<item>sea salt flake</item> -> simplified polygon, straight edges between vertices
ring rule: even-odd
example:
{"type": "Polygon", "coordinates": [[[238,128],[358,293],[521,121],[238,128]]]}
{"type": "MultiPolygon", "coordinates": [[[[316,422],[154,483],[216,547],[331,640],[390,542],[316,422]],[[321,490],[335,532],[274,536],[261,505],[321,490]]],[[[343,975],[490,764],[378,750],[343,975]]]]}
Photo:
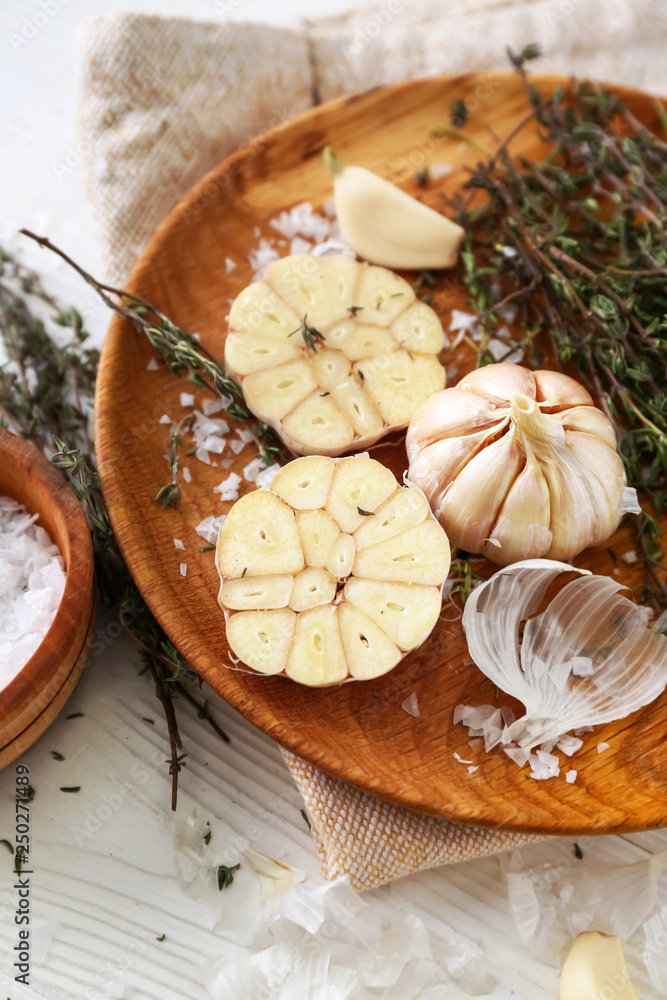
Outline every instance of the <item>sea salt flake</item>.
{"type": "Polygon", "coordinates": [[[180,566],[180,575],[184,578],[187,574],[187,564],[185,563],[181,563],[180,566]]]}
{"type": "Polygon", "coordinates": [[[203,400],[202,407],[203,414],[205,417],[209,417],[216,413],[227,409],[230,404],[231,400],[227,401],[220,398],[207,398],[203,400]]]}
{"type": "Polygon", "coordinates": [[[290,255],[307,254],[312,250],[312,244],[308,241],[299,236],[293,238],[290,245],[290,255]]]}
{"type": "Polygon", "coordinates": [[[593,674],[595,670],[592,659],[590,657],[582,656],[574,656],[571,662],[573,675],[585,677],[593,674]]]}
{"type": "Polygon", "coordinates": [[[401,708],[408,714],[413,717],[419,717],[420,713],[418,705],[417,693],[413,692],[403,701],[401,708]]]}
{"type": "Polygon", "coordinates": [[[152,371],[159,370],[159,366],[157,358],[153,358],[147,363],[146,370],[152,371]]]}
{"type": "Polygon", "coordinates": [[[597,750],[599,754],[604,752],[605,751],[610,748],[610,744],[609,744],[605,742],[601,742],[597,744],[597,750]]]}
{"type": "Polygon", "coordinates": [[[583,744],[583,740],[567,735],[562,735],[557,744],[559,750],[568,756],[572,756],[576,751],[580,749],[583,744]]]}
{"type": "Polygon", "coordinates": [[[212,515],[202,520],[195,528],[196,533],[209,544],[216,544],[219,532],[226,519],[226,514],[216,516],[212,515]]]}
{"type": "Polygon", "coordinates": [[[181,539],[175,538],[173,540],[175,548],[179,550],[185,550],[185,546],[181,539]]]}
{"type": "Polygon", "coordinates": [[[256,479],[260,472],[266,469],[266,465],[260,457],[254,459],[243,468],[244,479],[249,482],[255,482],[256,479]]]}
{"type": "Polygon", "coordinates": [[[238,488],[242,481],[241,477],[237,474],[233,472],[216,487],[213,488],[213,492],[219,493],[221,501],[234,501],[238,499],[238,488]]]}
{"type": "Polygon", "coordinates": [[[162,425],[171,424],[171,419],[167,414],[163,414],[160,418],[158,422],[162,425]]]}
{"type": "Polygon", "coordinates": [[[206,464],[211,465],[211,460],[209,454],[207,450],[201,446],[197,446],[195,453],[195,457],[200,461],[206,464]]]}
{"type": "Polygon", "coordinates": [[[255,482],[259,488],[265,488],[269,486],[276,474],[280,471],[281,467],[279,464],[272,464],[272,465],[261,471],[256,478],[255,482]]]}
{"type": "Polygon", "coordinates": [[[453,169],[453,165],[451,163],[437,162],[429,166],[429,175],[432,181],[436,182],[451,173],[453,169]]]}
{"type": "Polygon", "coordinates": [[[192,480],[192,475],[191,470],[187,467],[183,467],[182,472],[185,483],[190,483],[192,480]]]}
{"type": "Polygon", "coordinates": [[[450,331],[472,331],[478,324],[478,317],[474,314],[467,313],[467,312],[456,309],[452,311],[449,328],[450,331]]]}
{"type": "Polygon", "coordinates": [[[182,392],[180,394],[180,405],[183,407],[193,407],[195,402],[195,398],[193,394],[182,392]]]}
{"type": "Polygon", "coordinates": [[[478,770],[479,765],[472,765],[467,768],[469,774],[471,775],[478,770]]]}
{"type": "Polygon", "coordinates": [[[630,550],[620,555],[621,560],[628,565],[631,565],[637,562],[638,556],[636,550],[630,550]]]}
{"type": "Polygon", "coordinates": [[[578,771],[574,769],[571,769],[566,772],[565,778],[567,782],[573,784],[576,780],[578,771]]]}
{"type": "Polygon", "coordinates": [[[237,263],[233,259],[226,257],[225,259],[226,273],[230,273],[232,271],[237,267],[237,263]]]}

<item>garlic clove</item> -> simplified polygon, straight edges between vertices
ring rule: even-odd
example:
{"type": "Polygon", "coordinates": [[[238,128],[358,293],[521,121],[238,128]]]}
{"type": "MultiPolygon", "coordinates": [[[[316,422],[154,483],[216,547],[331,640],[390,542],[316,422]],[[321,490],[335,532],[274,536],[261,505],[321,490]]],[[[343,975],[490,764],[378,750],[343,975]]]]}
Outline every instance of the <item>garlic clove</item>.
{"type": "Polygon", "coordinates": [[[578,935],[571,947],[565,960],[561,974],[560,985],[560,1000],[590,1000],[594,998],[609,996],[617,1000],[639,1000],[630,980],[619,938],[615,935],[609,935],[596,931],[589,931],[578,935]]]}
{"type": "Polygon", "coordinates": [[[325,162],[333,177],[334,195],[338,222],[345,240],[359,256],[373,263],[393,268],[408,269],[445,268],[454,266],[464,230],[449,219],[423,204],[383,178],[362,167],[342,165],[328,148],[325,152],[325,162]]]}
{"type": "Polygon", "coordinates": [[[505,435],[474,456],[462,469],[454,481],[447,489],[439,506],[439,517],[448,534],[455,539],[458,546],[470,552],[479,552],[491,533],[500,511],[504,499],[521,468],[523,457],[516,439],[516,430],[512,428],[505,435]]]}
{"type": "Polygon", "coordinates": [[[419,409],[419,419],[411,421],[406,440],[408,458],[410,462],[427,446],[445,437],[453,438],[474,433],[475,431],[498,426],[499,431],[509,418],[505,408],[501,409],[472,392],[467,392],[456,387],[434,393],[419,409]]]}
{"type": "Polygon", "coordinates": [[[604,441],[612,450],[616,451],[617,441],[613,426],[603,412],[596,407],[588,406],[576,406],[559,412],[559,416],[565,430],[579,431],[590,434],[604,441]]]}
{"type": "Polygon", "coordinates": [[[410,462],[410,479],[430,497],[433,510],[436,517],[440,518],[443,497],[451,481],[456,478],[469,461],[482,449],[495,429],[481,431],[476,434],[440,440],[427,447],[410,462]]]}
{"type": "Polygon", "coordinates": [[[481,551],[482,555],[497,555],[491,551],[493,546],[502,548],[502,562],[511,563],[526,558],[539,558],[548,552],[552,543],[550,499],[548,485],[532,452],[528,449],[524,468],[511,485],[488,541],[483,544],[481,551]]]}
{"type": "Polygon", "coordinates": [[[549,370],[541,370],[533,372],[536,388],[536,397],[543,412],[549,412],[552,408],[557,411],[574,406],[587,406],[594,407],[594,400],[584,386],[560,372],[549,370]]]}
{"type": "Polygon", "coordinates": [[[534,375],[531,371],[519,365],[504,363],[499,363],[476,369],[467,375],[457,384],[456,389],[477,393],[488,403],[505,406],[514,395],[523,395],[535,400],[536,392],[536,385],[534,375]]]}

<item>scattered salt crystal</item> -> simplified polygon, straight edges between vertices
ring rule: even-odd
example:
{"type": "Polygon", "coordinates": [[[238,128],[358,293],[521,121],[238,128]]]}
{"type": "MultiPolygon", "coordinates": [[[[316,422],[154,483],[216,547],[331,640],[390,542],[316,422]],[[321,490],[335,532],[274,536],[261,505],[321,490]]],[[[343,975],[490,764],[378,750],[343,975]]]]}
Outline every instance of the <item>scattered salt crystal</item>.
{"type": "Polygon", "coordinates": [[[632,565],[636,562],[638,558],[636,550],[630,550],[620,555],[621,560],[628,565],[632,565]]]}
{"type": "Polygon", "coordinates": [[[580,736],[590,732],[594,732],[594,727],[590,726],[583,726],[574,730],[574,736],[580,736]]]}
{"type": "Polygon", "coordinates": [[[342,238],[335,237],[327,240],[314,246],[311,252],[312,256],[320,257],[343,256],[355,258],[356,254],[342,238]]]}
{"type": "Polygon", "coordinates": [[[254,482],[261,471],[266,470],[266,465],[260,457],[254,459],[243,468],[244,479],[249,482],[254,482]]]}
{"type": "Polygon", "coordinates": [[[243,450],[245,446],[244,442],[234,438],[229,441],[230,448],[234,454],[239,454],[243,450]]]}
{"type": "Polygon", "coordinates": [[[605,751],[610,748],[610,744],[609,744],[605,742],[602,742],[598,743],[597,748],[599,754],[605,751]]]}
{"type": "Polygon", "coordinates": [[[268,269],[273,262],[279,259],[279,254],[266,239],[261,238],[259,247],[248,254],[248,259],[254,272],[255,280],[262,280],[268,269]]]}
{"type": "Polygon", "coordinates": [[[238,487],[242,481],[239,475],[233,472],[216,487],[213,488],[213,492],[219,493],[221,501],[234,501],[238,499],[238,487]]]}
{"type": "Polygon", "coordinates": [[[160,418],[158,422],[160,423],[158,424],[171,424],[171,419],[167,414],[163,414],[160,418]]]}
{"type": "Polygon", "coordinates": [[[11,498],[0,497],[0,689],[4,687],[15,677],[37,649],[54,619],[64,591],[65,581],[64,563],[57,547],[51,540],[47,532],[36,524],[37,515],[30,515],[26,509],[11,498]]]}
{"type": "Polygon", "coordinates": [[[186,392],[180,392],[180,405],[183,407],[193,407],[194,405],[195,399],[194,395],[186,392]]]}
{"type": "Polygon", "coordinates": [[[450,174],[453,169],[452,163],[436,162],[429,167],[429,177],[435,182],[450,174]]]}
{"type": "Polygon", "coordinates": [[[571,769],[566,772],[565,778],[568,783],[575,783],[577,776],[577,770],[571,769]]]}
{"type": "Polygon", "coordinates": [[[518,347],[514,344],[509,344],[497,338],[490,338],[487,345],[487,349],[497,362],[516,364],[523,360],[524,351],[522,347],[518,347]]]}
{"type": "Polygon", "coordinates": [[[185,546],[181,539],[175,538],[173,540],[175,548],[179,550],[185,550],[185,546]]]}
{"type": "Polygon", "coordinates": [[[469,774],[473,774],[477,769],[478,771],[478,765],[471,765],[473,766],[468,766],[468,770],[467,768],[469,774]]]}
{"type": "Polygon", "coordinates": [[[580,749],[583,744],[583,740],[567,735],[563,735],[558,742],[557,746],[559,750],[568,756],[572,756],[576,751],[580,749]]]}
{"type": "Polygon", "coordinates": [[[537,750],[535,754],[529,756],[529,762],[531,769],[531,773],[530,777],[536,780],[545,780],[549,778],[557,776],[560,772],[559,761],[557,757],[540,750],[537,750]]]}
{"type": "Polygon", "coordinates": [[[572,671],[572,660],[553,664],[549,668],[549,677],[558,693],[563,693],[567,685],[567,683],[572,671]]]}
{"type": "Polygon", "coordinates": [[[254,234],[255,238],[259,238],[261,234],[261,230],[259,226],[255,226],[254,229],[254,234]]]}
{"type": "Polygon", "coordinates": [[[622,490],[621,502],[620,506],[623,513],[632,513],[638,515],[642,513],[642,509],[638,501],[637,490],[633,487],[625,486],[622,490]]]}
{"type": "Polygon", "coordinates": [[[219,532],[226,519],[226,514],[215,516],[210,516],[204,519],[196,526],[195,530],[199,536],[203,538],[208,544],[215,544],[217,540],[219,532]]]}
{"type": "Polygon", "coordinates": [[[593,674],[595,669],[591,658],[583,656],[576,656],[572,658],[572,675],[585,677],[593,674]]]}
{"type": "Polygon", "coordinates": [[[312,248],[312,243],[298,236],[291,240],[290,249],[290,255],[307,254],[312,248]]]}
{"type": "Polygon", "coordinates": [[[185,483],[190,483],[192,480],[192,474],[189,467],[183,467],[182,472],[185,483]]]}
{"type": "Polygon", "coordinates": [[[234,270],[237,266],[236,262],[232,258],[227,257],[225,259],[226,273],[229,273],[234,270]]]}
{"type": "Polygon", "coordinates": [[[503,750],[519,767],[523,767],[527,763],[531,756],[530,751],[523,748],[508,746],[504,746],[503,750]]]}
{"type": "Polygon", "coordinates": [[[507,257],[517,257],[518,252],[515,248],[509,245],[505,245],[503,248],[503,255],[507,257]]]}
{"type": "Polygon", "coordinates": [[[216,454],[221,454],[224,450],[226,444],[225,439],[215,435],[210,435],[205,438],[201,444],[201,447],[207,451],[216,454]]]}
{"type": "Polygon", "coordinates": [[[153,358],[147,363],[146,370],[150,371],[159,370],[159,366],[157,358],[153,358]]]}
{"type": "Polygon", "coordinates": [[[253,442],[253,437],[251,433],[247,430],[243,428],[237,428],[236,433],[239,438],[242,442],[247,444],[253,442]]]}
{"type": "Polygon", "coordinates": [[[478,317],[474,314],[467,313],[467,312],[456,309],[452,311],[449,328],[450,332],[459,330],[470,331],[474,329],[478,323],[478,317]]]}
{"type": "Polygon", "coordinates": [[[325,212],[327,216],[331,217],[335,217],[336,213],[335,198],[332,196],[325,202],[323,207],[325,212]]]}
{"type": "Polygon", "coordinates": [[[231,401],[224,400],[220,398],[205,398],[202,403],[202,407],[203,415],[207,417],[211,416],[219,411],[227,409],[231,401]]]}
{"type": "Polygon", "coordinates": [[[281,466],[278,464],[273,464],[260,472],[256,478],[256,483],[259,488],[265,488],[269,486],[275,476],[280,470],[281,466]]]}
{"type": "Polygon", "coordinates": [[[227,458],[222,460],[220,464],[223,468],[228,469],[233,465],[233,461],[235,461],[231,458],[227,458]]]}
{"type": "Polygon", "coordinates": [[[453,756],[459,763],[467,765],[472,764],[472,762],[473,761],[464,759],[456,752],[454,752],[453,756]]]}
{"type": "Polygon", "coordinates": [[[518,313],[518,307],[513,303],[506,303],[506,304],[498,307],[495,311],[504,321],[511,324],[515,321],[518,313]]]}
{"type": "Polygon", "coordinates": [[[550,754],[557,742],[557,739],[551,739],[542,742],[539,747],[540,750],[548,754],[550,754]]]}
{"type": "Polygon", "coordinates": [[[180,567],[180,575],[184,578],[187,574],[187,564],[181,562],[180,567]]]}
{"type": "Polygon", "coordinates": [[[211,460],[208,452],[204,447],[198,446],[195,452],[195,457],[200,461],[206,464],[211,465],[211,460]]]}
{"type": "Polygon", "coordinates": [[[420,713],[418,705],[418,699],[416,693],[412,692],[403,702],[401,708],[408,714],[414,717],[419,717],[420,713]]]}

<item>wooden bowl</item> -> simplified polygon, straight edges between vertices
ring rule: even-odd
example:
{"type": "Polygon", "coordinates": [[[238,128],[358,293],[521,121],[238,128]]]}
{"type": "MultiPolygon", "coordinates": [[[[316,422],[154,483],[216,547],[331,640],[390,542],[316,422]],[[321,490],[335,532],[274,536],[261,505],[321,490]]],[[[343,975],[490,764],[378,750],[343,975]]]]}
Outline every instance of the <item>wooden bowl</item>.
{"type": "Polygon", "coordinates": [[[0,770],[19,758],[51,724],[69,697],[82,671],[94,623],[96,606],[92,541],[84,513],[68,483],[35,446],[0,427],[0,496],[8,496],[23,504],[30,513],[39,513],[38,522],[58,546],[65,563],[67,577],[63,596],[55,617],[40,646],[12,681],[0,691],[0,770]]]}

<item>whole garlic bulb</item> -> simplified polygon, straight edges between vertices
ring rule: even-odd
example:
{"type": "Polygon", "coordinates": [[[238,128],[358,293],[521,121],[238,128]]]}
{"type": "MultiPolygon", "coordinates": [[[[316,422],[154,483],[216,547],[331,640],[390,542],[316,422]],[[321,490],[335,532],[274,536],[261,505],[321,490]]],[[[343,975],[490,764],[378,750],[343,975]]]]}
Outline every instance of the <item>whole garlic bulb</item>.
{"type": "Polygon", "coordinates": [[[588,546],[604,542],[618,525],[623,510],[625,470],[616,450],[615,430],[584,387],[561,372],[531,371],[518,365],[499,363],[474,370],[454,387],[435,393],[417,410],[408,428],[409,479],[422,489],[453,544],[504,566],[521,559],[543,557],[566,561],[588,546]]]}

